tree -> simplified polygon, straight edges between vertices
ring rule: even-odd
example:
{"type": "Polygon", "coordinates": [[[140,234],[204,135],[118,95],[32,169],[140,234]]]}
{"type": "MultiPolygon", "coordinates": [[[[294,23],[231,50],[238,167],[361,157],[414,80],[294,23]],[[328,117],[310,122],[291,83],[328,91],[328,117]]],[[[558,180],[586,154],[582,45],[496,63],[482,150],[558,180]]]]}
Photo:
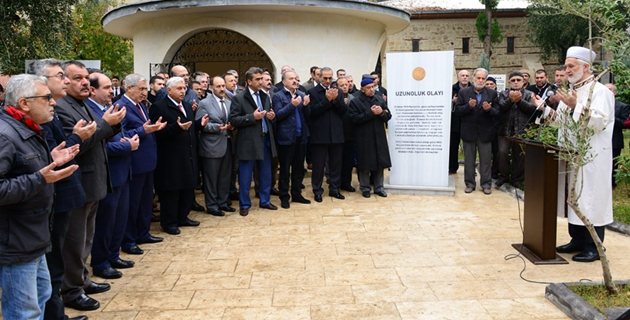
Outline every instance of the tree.
{"type": "MultiPolygon", "coordinates": [[[[587,20],[599,35],[600,45],[613,54],[613,58],[610,62],[610,67],[602,72],[600,76],[610,69],[627,85],[630,80],[630,68],[626,58],[630,53],[630,40],[628,34],[628,12],[625,8],[630,7],[630,0],[532,0],[531,4],[551,9],[553,14],[560,15],[573,15],[587,20]]],[[[572,208],[588,230],[596,245],[600,256],[605,284],[610,294],[617,294],[618,291],[613,281],[609,263],[602,243],[597,235],[593,226],[581,210],[577,201],[581,195],[581,191],[575,187],[579,176],[579,171],[597,155],[591,153],[590,140],[594,133],[587,125],[590,117],[590,109],[592,93],[592,88],[583,115],[578,122],[572,121],[569,115],[560,115],[559,128],[560,136],[571,138],[559,140],[559,146],[566,152],[561,152],[561,158],[570,164],[571,170],[568,174],[572,175],[573,179],[569,189],[567,204],[572,208]]]]}
{"type": "Polygon", "coordinates": [[[100,21],[101,17],[110,9],[118,5],[118,0],[79,0],[72,14],[75,25],[75,33],[71,40],[74,50],[73,55],[75,59],[86,60],[101,60],[101,68],[110,75],[125,75],[133,71],[133,44],[131,40],[125,39],[105,32],[100,21]]]}
{"type": "Polygon", "coordinates": [[[476,27],[479,40],[483,42],[485,57],[490,61],[492,54],[492,48],[503,40],[503,36],[497,18],[492,19],[492,14],[498,6],[499,0],[479,0],[485,6],[485,10],[478,14],[475,25],[476,27]]]}
{"type": "Polygon", "coordinates": [[[14,74],[24,72],[26,59],[39,59],[51,57],[66,58],[70,57],[70,48],[68,38],[72,33],[73,26],[72,22],[71,11],[77,0],[2,0],[0,7],[0,42],[3,48],[0,52],[0,71],[5,74],[14,74]]]}
{"type": "Polygon", "coordinates": [[[527,23],[530,33],[529,37],[532,42],[540,47],[542,51],[541,59],[548,60],[554,60],[563,65],[566,56],[566,52],[569,47],[574,46],[584,46],[589,37],[588,32],[588,20],[574,15],[564,14],[560,14],[559,10],[555,10],[537,5],[533,5],[528,8],[527,23]]]}

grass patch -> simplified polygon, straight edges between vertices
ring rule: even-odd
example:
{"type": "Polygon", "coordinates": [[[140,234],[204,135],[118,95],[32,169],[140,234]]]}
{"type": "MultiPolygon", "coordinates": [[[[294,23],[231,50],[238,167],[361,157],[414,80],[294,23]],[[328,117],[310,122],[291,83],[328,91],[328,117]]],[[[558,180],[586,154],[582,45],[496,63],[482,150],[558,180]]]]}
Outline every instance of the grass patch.
{"type": "Polygon", "coordinates": [[[577,294],[588,303],[594,307],[603,314],[605,314],[604,308],[622,307],[626,307],[630,306],[630,286],[626,285],[616,285],[619,290],[619,295],[610,296],[604,285],[578,285],[576,286],[568,286],[571,290],[577,294]]]}
{"type": "Polygon", "coordinates": [[[630,224],[630,187],[626,184],[621,184],[616,187],[613,191],[613,217],[615,221],[626,224],[630,224]]]}

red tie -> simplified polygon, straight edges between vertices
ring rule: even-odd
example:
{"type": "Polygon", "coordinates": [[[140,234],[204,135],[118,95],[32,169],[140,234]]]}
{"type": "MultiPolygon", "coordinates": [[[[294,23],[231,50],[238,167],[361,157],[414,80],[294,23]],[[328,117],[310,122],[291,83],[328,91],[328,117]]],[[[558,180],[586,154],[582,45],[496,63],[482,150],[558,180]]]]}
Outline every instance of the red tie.
{"type": "Polygon", "coordinates": [[[181,104],[178,104],[178,106],[180,109],[180,110],[184,115],[185,116],[187,117],[185,110],[181,104]]]}
{"type": "Polygon", "coordinates": [[[142,109],[139,104],[136,104],[136,106],[138,109],[144,120],[146,121],[147,119],[142,109]]]}

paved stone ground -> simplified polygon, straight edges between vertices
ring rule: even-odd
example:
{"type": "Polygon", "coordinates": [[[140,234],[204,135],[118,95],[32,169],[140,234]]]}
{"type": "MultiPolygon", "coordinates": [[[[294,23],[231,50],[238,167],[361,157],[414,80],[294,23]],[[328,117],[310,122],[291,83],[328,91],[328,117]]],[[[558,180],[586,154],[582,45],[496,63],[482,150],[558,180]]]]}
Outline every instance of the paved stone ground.
{"type": "MultiPolygon", "coordinates": [[[[457,191],[455,197],[396,195],[383,198],[375,196],[365,200],[360,193],[345,193],[346,201],[325,197],[323,202],[309,205],[293,204],[289,210],[259,210],[256,204],[248,217],[241,217],[236,213],[220,218],[201,213],[191,213],[191,218],[202,221],[199,228],[183,228],[180,236],[170,236],[160,231],[156,223],[153,227],[153,235],[166,237],[164,243],[141,245],[146,254],[139,256],[122,255],[124,259],[136,260],[136,268],[122,270],[124,278],[106,281],[112,285],[112,291],[92,296],[102,302],[99,310],[87,313],[68,310],[70,316],[86,314],[93,320],[112,319],[315,319],[568,319],[565,315],[544,298],[545,285],[526,282],[518,276],[525,265],[521,259],[505,260],[505,256],[517,253],[510,244],[520,242],[519,214],[516,199],[495,189],[489,197],[480,191],[464,194],[463,169],[455,176],[457,191]]],[[[534,281],[555,282],[577,281],[581,279],[602,280],[600,263],[536,266],[527,261],[523,277],[534,281]]],[[[630,279],[629,238],[609,231],[605,237],[614,279],[630,279]]],[[[568,240],[566,219],[558,219],[558,244],[568,240]]],[[[303,195],[312,200],[312,193],[306,190],[303,195]]],[[[272,197],[272,202],[279,206],[278,197],[272,197]]],[[[196,197],[202,203],[202,194],[196,197]]]]}

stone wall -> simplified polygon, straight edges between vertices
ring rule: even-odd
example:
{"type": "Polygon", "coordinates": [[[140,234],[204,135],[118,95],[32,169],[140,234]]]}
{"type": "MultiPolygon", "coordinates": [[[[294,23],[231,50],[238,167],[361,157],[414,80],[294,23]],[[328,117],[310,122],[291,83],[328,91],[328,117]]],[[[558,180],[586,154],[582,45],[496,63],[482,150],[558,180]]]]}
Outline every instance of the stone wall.
{"type": "MultiPolygon", "coordinates": [[[[463,69],[473,70],[478,66],[483,50],[483,43],[478,39],[474,18],[462,18],[458,19],[412,19],[410,26],[404,30],[388,37],[384,49],[385,53],[404,52],[412,52],[412,39],[420,39],[419,51],[436,51],[453,50],[455,54],[455,68],[456,72],[463,69]],[[462,54],[462,38],[470,38],[468,54],[462,54]]],[[[520,17],[498,18],[498,20],[505,39],[493,49],[490,74],[507,74],[511,71],[524,68],[537,69],[544,66],[548,73],[553,71],[555,64],[540,63],[539,59],[540,49],[529,41],[525,17],[520,17]],[[507,54],[507,37],[515,37],[514,46],[514,53],[507,54]]],[[[386,65],[386,59],[383,59],[383,70],[386,65]]]]}

